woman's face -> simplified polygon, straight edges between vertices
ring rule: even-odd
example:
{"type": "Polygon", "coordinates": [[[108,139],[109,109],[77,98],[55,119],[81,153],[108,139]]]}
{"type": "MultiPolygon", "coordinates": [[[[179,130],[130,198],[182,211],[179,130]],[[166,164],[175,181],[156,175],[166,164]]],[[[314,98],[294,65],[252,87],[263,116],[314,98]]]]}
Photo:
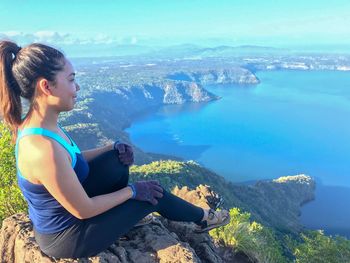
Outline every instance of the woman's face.
{"type": "Polygon", "coordinates": [[[51,101],[53,105],[57,107],[58,111],[68,111],[73,109],[77,98],[77,93],[80,89],[79,85],[75,81],[75,72],[73,67],[69,60],[65,59],[65,64],[63,70],[59,71],[56,76],[56,82],[52,89],[51,101]]]}

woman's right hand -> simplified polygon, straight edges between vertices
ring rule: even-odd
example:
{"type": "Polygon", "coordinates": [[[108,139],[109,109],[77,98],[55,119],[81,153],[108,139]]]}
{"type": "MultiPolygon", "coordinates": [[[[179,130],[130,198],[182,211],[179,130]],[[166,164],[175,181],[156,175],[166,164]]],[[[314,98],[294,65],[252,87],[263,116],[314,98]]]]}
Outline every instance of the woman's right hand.
{"type": "Polygon", "coordinates": [[[132,184],[131,185],[131,186],[135,192],[134,194],[134,198],[133,199],[141,201],[147,201],[151,203],[152,205],[156,205],[158,202],[156,198],[161,198],[163,195],[163,189],[158,182],[159,181],[153,180],[149,180],[151,181],[138,181],[132,184]]]}

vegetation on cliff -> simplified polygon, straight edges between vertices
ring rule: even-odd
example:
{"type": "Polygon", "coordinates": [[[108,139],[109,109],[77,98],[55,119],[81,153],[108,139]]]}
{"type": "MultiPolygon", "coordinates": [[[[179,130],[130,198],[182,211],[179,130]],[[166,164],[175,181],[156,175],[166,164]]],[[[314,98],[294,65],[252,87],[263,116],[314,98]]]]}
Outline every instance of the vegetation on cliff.
{"type": "Polygon", "coordinates": [[[11,135],[9,129],[0,121],[0,205],[0,223],[7,217],[15,213],[20,212],[26,212],[27,208],[27,205],[23,198],[22,194],[17,185],[16,172],[15,157],[14,152],[15,148],[13,144],[11,144],[11,135]]]}
{"type": "Polygon", "coordinates": [[[246,212],[241,212],[239,208],[231,208],[230,213],[231,219],[228,225],[210,231],[210,235],[216,240],[223,245],[233,247],[235,251],[242,252],[248,256],[253,262],[285,262],[286,258],[283,256],[283,252],[281,244],[277,239],[273,230],[258,223],[250,220],[250,214],[246,212]]]}
{"type": "Polygon", "coordinates": [[[301,234],[301,242],[297,242],[294,240],[289,239],[289,246],[293,252],[295,259],[295,263],[315,263],[324,262],[331,263],[350,262],[350,241],[342,237],[338,236],[333,237],[327,236],[321,231],[307,231],[301,234]]]}

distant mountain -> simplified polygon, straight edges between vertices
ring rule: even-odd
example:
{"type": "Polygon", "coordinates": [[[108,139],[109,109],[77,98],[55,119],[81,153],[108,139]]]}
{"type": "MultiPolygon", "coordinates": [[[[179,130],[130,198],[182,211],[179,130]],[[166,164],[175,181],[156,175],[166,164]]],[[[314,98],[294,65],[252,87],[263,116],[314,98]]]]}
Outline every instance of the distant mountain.
{"type": "Polygon", "coordinates": [[[245,55],[259,55],[278,54],[282,54],[287,52],[288,50],[286,49],[263,46],[246,45],[240,46],[229,46],[225,45],[213,47],[202,47],[190,44],[185,44],[181,45],[173,46],[157,49],[157,57],[180,58],[194,59],[198,59],[212,57],[229,57],[245,55]]]}
{"type": "Polygon", "coordinates": [[[114,56],[118,57],[143,55],[143,57],[164,58],[178,58],[182,59],[185,58],[192,59],[190,58],[221,57],[229,57],[243,55],[256,55],[269,54],[284,53],[288,51],[287,49],[275,48],[274,47],[249,45],[237,46],[230,46],[224,45],[213,47],[205,47],[192,44],[185,44],[163,47],[158,46],[134,45],[116,45],[115,43],[107,44],[90,45],[62,46],[63,50],[67,50],[69,54],[74,54],[74,57],[91,57],[91,53],[95,57],[107,57],[114,56]]]}
{"type": "Polygon", "coordinates": [[[286,55],[297,54],[301,55],[310,54],[349,54],[349,45],[323,46],[322,45],[298,46],[287,48],[279,48],[271,46],[247,45],[231,46],[227,45],[209,46],[203,46],[187,43],[177,45],[167,46],[133,44],[119,44],[113,43],[84,44],[80,43],[75,45],[69,44],[62,44],[60,47],[67,52],[70,57],[109,57],[113,56],[118,57],[126,57],[141,56],[146,58],[161,59],[167,58],[174,59],[193,59],[217,57],[233,57],[249,55],[250,56],[286,55]]]}
{"type": "Polygon", "coordinates": [[[261,46],[248,45],[245,45],[241,46],[221,46],[210,48],[203,49],[200,54],[204,57],[228,57],[246,55],[264,55],[280,53],[285,53],[289,50],[285,49],[271,47],[261,46]]]}

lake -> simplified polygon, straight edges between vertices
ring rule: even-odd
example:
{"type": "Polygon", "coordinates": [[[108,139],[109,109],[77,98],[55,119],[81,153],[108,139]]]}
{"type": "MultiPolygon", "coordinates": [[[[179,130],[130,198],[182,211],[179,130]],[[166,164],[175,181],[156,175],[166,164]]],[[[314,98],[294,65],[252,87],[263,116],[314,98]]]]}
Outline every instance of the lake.
{"type": "Polygon", "coordinates": [[[304,173],[317,179],[318,190],[315,201],[306,205],[303,209],[301,220],[308,228],[327,228],[332,233],[337,233],[329,228],[334,225],[336,229],[349,229],[350,213],[345,203],[350,202],[350,153],[350,124],[348,120],[350,115],[350,72],[332,71],[286,71],[270,71],[256,72],[261,84],[251,86],[229,85],[218,85],[204,87],[222,99],[208,103],[163,106],[154,112],[139,117],[127,131],[134,143],[146,151],[173,155],[193,160],[234,182],[243,182],[304,173]],[[332,217],[320,223],[313,218],[331,213],[325,205],[337,202],[336,208],[332,207],[332,217]],[[332,191],[339,193],[339,187],[344,190],[342,195],[332,195],[332,191]],[[333,224],[337,220],[337,225],[333,224]]]}

